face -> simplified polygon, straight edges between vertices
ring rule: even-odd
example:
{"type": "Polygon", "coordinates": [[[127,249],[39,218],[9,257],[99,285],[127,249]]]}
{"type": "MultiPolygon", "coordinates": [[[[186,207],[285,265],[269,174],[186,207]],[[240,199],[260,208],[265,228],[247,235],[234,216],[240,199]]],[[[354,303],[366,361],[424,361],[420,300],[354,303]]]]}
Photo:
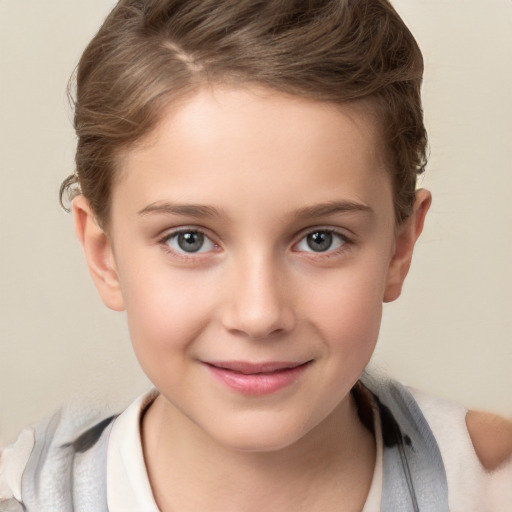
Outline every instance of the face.
{"type": "Polygon", "coordinates": [[[335,106],[262,90],[215,89],[201,92],[182,104],[170,107],[156,131],[140,146],[127,152],[120,164],[120,175],[113,192],[111,222],[103,259],[109,269],[109,278],[97,283],[106,304],[115,309],[126,309],[134,349],[143,369],[160,392],[169,417],[194,426],[198,432],[225,445],[242,450],[273,450],[288,446],[324,424],[347,404],[349,391],[369,361],[378,335],[383,301],[397,279],[395,265],[397,246],[391,184],[371,117],[359,108],[335,106]]]}

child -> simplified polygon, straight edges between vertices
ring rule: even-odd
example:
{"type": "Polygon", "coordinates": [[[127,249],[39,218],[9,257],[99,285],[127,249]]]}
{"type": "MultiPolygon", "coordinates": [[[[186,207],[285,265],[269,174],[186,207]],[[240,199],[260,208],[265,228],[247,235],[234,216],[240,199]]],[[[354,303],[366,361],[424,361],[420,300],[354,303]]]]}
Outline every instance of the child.
{"type": "Polygon", "coordinates": [[[63,183],[62,194],[71,193],[77,233],[98,291],[108,308],[126,311],[133,345],[141,366],[156,387],[115,418],[98,418],[86,411],[77,416],[62,411],[37,428],[24,430],[16,444],[4,451],[0,475],[1,510],[56,511],[251,511],[265,508],[274,511],[495,511],[512,509],[511,424],[409,390],[398,383],[364,372],[377,340],[383,303],[398,298],[430,203],[430,193],[416,189],[416,178],[425,166],[426,137],[420,100],[423,58],[411,34],[387,1],[277,0],[121,0],[86,50],[78,67],[75,124],[78,137],[77,172],[63,183]]]}

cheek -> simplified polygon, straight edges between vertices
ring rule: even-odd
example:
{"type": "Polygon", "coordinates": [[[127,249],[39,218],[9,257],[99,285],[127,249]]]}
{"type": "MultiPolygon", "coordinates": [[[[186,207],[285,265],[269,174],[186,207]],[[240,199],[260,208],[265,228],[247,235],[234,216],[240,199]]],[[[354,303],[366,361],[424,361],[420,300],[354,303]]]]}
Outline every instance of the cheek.
{"type": "Polygon", "coordinates": [[[359,264],[337,270],[332,275],[327,276],[322,286],[317,287],[313,293],[309,292],[307,305],[312,319],[325,340],[329,340],[330,350],[334,351],[341,350],[344,358],[350,358],[365,357],[372,352],[379,333],[382,313],[382,302],[385,285],[386,268],[382,258],[371,257],[371,255],[359,264]]]}
{"type": "MultiPolygon", "coordinates": [[[[344,292],[333,299],[327,307],[323,308],[324,314],[323,328],[328,339],[337,341],[343,348],[356,349],[349,354],[356,356],[358,351],[370,346],[372,351],[378,336],[382,313],[382,303],[371,285],[366,290],[360,286],[353,288],[347,285],[344,292]]],[[[335,343],[333,350],[337,348],[335,343]]]]}
{"type": "MultiPolygon", "coordinates": [[[[139,271],[134,275],[125,275],[123,290],[130,334],[135,351],[142,365],[144,360],[162,361],[164,356],[172,352],[183,352],[204,328],[208,318],[208,311],[212,304],[211,299],[205,292],[205,283],[192,274],[173,272],[169,269],[165,271],[150,270],[139,271]]],[[[152,267],[146,263],[145,268],[152,267]]]]}

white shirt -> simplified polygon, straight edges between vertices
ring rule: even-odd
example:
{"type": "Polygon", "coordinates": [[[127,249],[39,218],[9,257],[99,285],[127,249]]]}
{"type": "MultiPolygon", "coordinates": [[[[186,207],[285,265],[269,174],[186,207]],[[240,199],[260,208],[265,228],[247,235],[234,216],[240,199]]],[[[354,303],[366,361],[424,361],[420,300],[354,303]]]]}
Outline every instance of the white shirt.
{"type": "Polygon", "coordinates": [[[142,413],[158,395],[157,390],[151,392],[143,395],[134,402],[119,416],[115,419],[109,439],[107,461],[107,499],[109,512],[160,512],[154,500],[143,456],[140,425],[142,413]]]}
{"type": "MultiPolygon", "coordinates": [[[[140,397],[127,408],[115,421],[109,439],[107,463],[107,495],[109,512],[159,512],[152,493],[142,451],[140,424],[142,414],[159,393],[155,390],[140,397]]],[[[380,433],[380,420],[378,415],[374,415],[375,419],[376,444],[377,450],[376,465],[371,486],[367,500],[362,512],[380,512],[380,507],[382,484],[382,437],[380,433]]]]}

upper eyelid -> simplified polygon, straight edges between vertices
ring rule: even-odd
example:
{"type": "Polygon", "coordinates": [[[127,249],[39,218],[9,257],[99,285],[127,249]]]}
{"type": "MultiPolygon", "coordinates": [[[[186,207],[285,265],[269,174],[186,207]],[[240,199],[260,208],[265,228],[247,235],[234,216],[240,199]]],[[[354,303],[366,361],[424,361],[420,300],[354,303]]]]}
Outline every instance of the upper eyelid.
{"type": "MultiPolygon", "coordinates": [[[[214,234],[208,229],[202,227],[190,225],[165,229],[157,236],[158,242],[164,242],[172,237],[184,232],[197,232],[202,234],[218,247],[221,247],[221,239],[218,235],[214,234]]],[[[331,226],[313,226],[303,229],[298,233],[292,237],[291,244],[293,246],[300,242],[302,239],[310,234],[317,232],[329,232],[338,235],[348,242],[353,242],[355,235],[352,231],[346,228],[339,228],[331,226]]]]}
{"type": "Polygon", "coordinates": [[[207,234],[204,229],[193,227],[189,227],[179,226],[181,227],[172,228],[165,230],[156,238],[156,243],[164,249],[167,254],[171,255],[177,260],[184,262],[196,262],[200,261],[212,253],[218,252],[220,245],[213,240],[212,237],[207,234]],[[192,232],[201,233],[214,247],[206,251],[188,252],[174,249],[168,241],[182,233],[192,232]]]}
{"type": "Polygon", "coordinates": [[[354,245],[354,241],[353,237],[347,236],[342,230],[331,227],[315,227],[302,232],[295,240],[292,244],[291,247],[292,252],[303,253],[310,255],[310,251],[305,251],[298,249],[299,245],[308,235],[319,232],[328,232],[338,236],[342,239],[343,242],[340,247],[326,250],[327,251],[315,252],[311,252],[315,258],[323,258],[330,257],[335,254],[346,251],[349,248],[354,245]]]}
{"type": "Polygon", "coordinates": [[[297,242],[301,240],[305,237],[311,234],[318,232],[327,232],[332,233],[338,235],[348,241],[352,241],[353,237],[355,236],[350,230],[346,229],[324,226],[316,226],[314,227],[305,229],[298,234],[296,238],[297,242]],[[350,231],[350,234],[347,234],[346,231],[350,231]]]}
{"type": "Polygon", "coordinates": [[[209,230],[195,226],[191,225],[192,226],[182,226],[173,228],[169,228],[161,231],[161,232],[157,237],[159,241],[163,241],[168,239],[181,233],[194,232],[200,233],[210,240],[214,243],[216,243],[212,238],[216,238],[211,235],[209,230]]]}
{"type": "Polygon", "coordinates": [[[215,238],[208,234],[204,229],[196,227],[182,227],[172,228],[163,231],[156,239],[157,244],[164,247],[166,251],[174,254],[180,258],[191,260],[195,258],[203,257],[209,253],[217,252],[221,249],[221,245],[217,242],[215,238]],[[192,232],[201,233],[214,247],[204,252],[190,252],[190,253],[178,251],[172,248],[169,241],[181,233],[192,232]]]}

